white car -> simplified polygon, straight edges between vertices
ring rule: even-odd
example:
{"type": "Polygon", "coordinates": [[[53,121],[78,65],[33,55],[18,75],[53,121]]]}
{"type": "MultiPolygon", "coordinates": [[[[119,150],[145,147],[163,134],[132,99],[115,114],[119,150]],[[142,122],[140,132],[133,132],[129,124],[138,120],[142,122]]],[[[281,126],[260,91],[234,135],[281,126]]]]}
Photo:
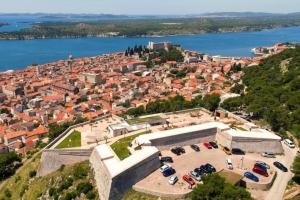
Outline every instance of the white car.
{"type": "Polygon", "coordinates": [[[295,148],[295,146],[293,142],[289,139],[285,139],[284,142],[289,148],[295,148]]]}
{"type": "Polygon", "coordinates": [[[161,169],[159,169],[162,174],[165,170],[166,170],[172,166],[170,165],[166,164],[161,167],[159,168],[161,169]]]}
{"type": "Polygon", "coordinates": [[[170,180],[168,180],[170,185],[174,185],[178,180],[178,177],[175,175],[172,176],[168,179],[170,180]]]}
{"type": "Polygon", "coordinates": [[[233,165],[231,159],[226,159],[227,168],[231,170],[233,169],[233,165]]]}
{"type": "Polygon", "coordinates": [[[264,157],[271,158],[275,158],[276,157],[274,153],[270,152],[263,152],[261,155],[264,157]]]}

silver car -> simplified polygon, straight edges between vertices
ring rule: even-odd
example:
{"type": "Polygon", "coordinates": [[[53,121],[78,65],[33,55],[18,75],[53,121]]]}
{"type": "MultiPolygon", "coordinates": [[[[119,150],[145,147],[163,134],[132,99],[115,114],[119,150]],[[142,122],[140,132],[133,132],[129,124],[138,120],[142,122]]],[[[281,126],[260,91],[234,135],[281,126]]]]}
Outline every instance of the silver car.
{"type": "Polygon", "coordinates": [[[174,175],[170,177],[168,181],[170,185],[174,185],[178,180],[178,177],[175,175],[174,175]]]}
{"type": "Polygon", "coordinates": [[[201,181],[201,177],[198,173],[194,171],[190,171],[189,174],[192,178],[198,181],[201,181]]]}
{"type": "Polygon", "coordinates": [[[276,157],[274,153],[270,152],[265,152],[261,154],[263,157],[271,158],[275,158],[276,157]]]}

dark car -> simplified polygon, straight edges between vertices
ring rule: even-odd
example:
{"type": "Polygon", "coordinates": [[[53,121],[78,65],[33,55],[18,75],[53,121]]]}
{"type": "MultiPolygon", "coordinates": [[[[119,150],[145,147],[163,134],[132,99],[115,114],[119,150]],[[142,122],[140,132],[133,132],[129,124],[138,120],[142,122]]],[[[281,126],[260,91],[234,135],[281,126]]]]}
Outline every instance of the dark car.
{"type": "Polygon", "coordinates": [[[185,153],[185,152],[184,148],[180,147],[175,147],[171,149],[171,152],[177,155],[181,155],[181,154],[185,153]]]}
{"type": "Polygon", "coordinates": [[[182,147],[178,147],[178,148],[181,153],[181,154],[185,153],[185,149],[182,147]]]}
{"type": "Polygon", "coordinates": [[[279,169],[284,172],[287,172],[288,170],[283,164],[277,161],[272,164],[279,169]]]}
{"type": "Polygon", "coordinates": [[[217,143],[213,142],[209,142],[210,145],[215,149],[219,148],[218,147],[217,143]]]}
{"type": "Polygon", "coordinates": [[[200,147],[197,145],[194,144],[190,146],[194,151],[199,152],[200,151],[200,147]]]}
{"type": "Polygon", "coordinates": [[[249,179],[254,181],[255,182],[259,182],[259,178],[252,173],[250,172],[246,172],[245,171],[244,176],[249,179]]]}
{"type": "MultiPolygon", "coordinates": [[[[206,170],[205,169],[200,167],[201,168],[195,168],[194,171],[200,175],[202,175],[206,173],[206,170]]],[[[204,166],[203,165],[203,167],[204,167],[204,166]]]]}
{"type": "Polygon", "coordinates": [[[245,155],[245,152],[242,150],[238,148],[234,148],[231,150],[232,154],[239,155],[245,155]]]}
{"type": "Polygon", "coordinates": [[[169,163],[173,163],[173,161],[172,157],[167,157],[169,156],[165,157],[161,157],[160,161],[163,163],[166,163],[164,162],[169,163]]]}
{"type": "Polygon", "coordinates": [[[175,169],[174,169],[171,167],[162,172],[163,176],[167,177],[172,175],[176,173],[175,169]]]}
{"type": "Polygon", "coordinates": [[[215,166],[214,168],[211,164],[207,163],[205,166],[205,167],[209,173],[217,172],[216,171],[215,166]]]}
{"type": "Polygon", "coordinates": [[[180,155],[181,155],[181,154],[177,148],[172,148],[171,151],[173,153],[177,155],[177,156],[180,155]]]}

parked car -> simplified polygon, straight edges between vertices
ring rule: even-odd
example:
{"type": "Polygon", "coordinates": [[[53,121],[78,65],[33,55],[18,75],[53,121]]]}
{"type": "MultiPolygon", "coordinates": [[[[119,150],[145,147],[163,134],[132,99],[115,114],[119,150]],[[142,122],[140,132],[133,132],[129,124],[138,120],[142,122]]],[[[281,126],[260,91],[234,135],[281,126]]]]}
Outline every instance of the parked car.
{"type": "Polygon", "coordinates": [[[193,178],[186,174],[183,176],[183,180],[187,182],[188,184],[192,186],[195,185],[195,180],[194,182],[193,178]]]}
{"type": "Polygon", "coordinates": [[[271,158],[275,158],[276,157],[274,153],[270,152],[263,152],[261,155],[264,157],[271,158]]]}
{"type": "Polygon", "coordinates": [[[163,176],[167,177],[172,175],[176,173],[175,168],[174,170],[171,166],[170,168],[168,168],[162,172],[163,176]]]}
{"type": "Polygon", "coordinates": [[[205,171],[204,166],[201,168],[202,167],[196,168],[193,170],[200,175],[202,175],[206,173],[206,169],[205,171]]]}
{"type": "Polygon", "coordinates": [[[266,171],[267,171],[268,168],[265,166],[259,163],[255,163],[254,166],[257,166],[261,168],[266,171]]]}
{"type": "Polygon", "coordinates": [[[169,183],[170,185],[174,185],[178,180],[178,177],[176,175],[172,175],[169,179],[169,183]]]}
{"type": "Polygon", "coordinates": [[[231,152],[229,148],[225,147],[223,147],[223,151],[228,155],[231,155],[231,152]]]}
{"type": "Polygon", "coordinates": [[[215,167],[208,163],[205,165],[204,165],[206,169],[207,172],[208,170],[208,174],[209,173],[217,172],[216,171],[215,167]]]}
{"type": "Polygon", "coordinates": [[[270,169],[270,166],[266,163],[262,161],[256,161],[256,164],[259,164],[263,166],[267,169],[270,169]]]}
{"type": "Polygon", "coordinates": [[[210,145],[215,149],[219,148],[218,147],[217,143],[215,142],[209,142],[210,145]]]}
{"type": "Polygon", "coordinates": [[[185,153],[185,152],[184,148],[180,147],[175,147],[171,149],[171,152],[177,155],[181,155],[181,154],[185,153]]]}
{"type": "Polygon", "coordinates": [[[295,148],[295,146],[293,142],[289,139],[285,139],[284,142],[289,148],[295,148]]]}
{"type": "Polygon", "coordinates": [[[245,152],[242,150],[238,148],[232,148],[231,153],[237,155],[245,155],[245,152]]]}
{"type": "Polygon", "coordinates": [[[272,164],[279,169],[284,172],[287,172],[288,170],[283,164],[277,161],[272,164]]]}
{"type": "Polygon", "coordinates": [[[233,169],[233,165],[231,159],[226,159],[227,168],[231,170],[233,169]]]}
{"type": "Polygon", "coordinates": [[[160,161],[163,163],[173,163],[173,161],[172,157],[166,156],[168,157],[161,157],[160,161]]]}
{"type": "Polygon", "coordinates": [[[202,144],[208,149],[212,149],[212,146],[208,143],[206,142],[202,144]]]}
{"type": "Polygon", "coordinates": [[[200,151],[200,147],[198,145],[194,144],[190,146],[194,151],[199,152],[200,151]]]}
{"type": "Polygon", "coordinates": [[[267,171],[258,166],[254,166],[252,170],[254,172],[263,176],[268,177],[269,176],[267,171]]]}
{"type": "Polygon", "coordinates": [[[179,150],[182,154],[185,153],[185,149],[182,147],[178,147],[179,150]]]}
{"type": "Polygon", "coordinates": [[[163,172],[162,173],[169,168],[171,168],[171,165],[166,164],[164,165],[162,167],[161,166],[159,170],[161,171],[159,172],[163,172]]]}
{"type": "Polygon", "coordinates": [[[194,171],[191,171],[190,170],[189,175],[197,181],[201,181],[201,177],[199,173],[198,175],[198,173],[194,171]]]}
{"type": "Polygon", "coordinates": [[[255,182],[259,182],[259,178],[252,173],[250,172],[246,172],[245,171],[244,176],[249,179],[254,181],[255,182]]]}

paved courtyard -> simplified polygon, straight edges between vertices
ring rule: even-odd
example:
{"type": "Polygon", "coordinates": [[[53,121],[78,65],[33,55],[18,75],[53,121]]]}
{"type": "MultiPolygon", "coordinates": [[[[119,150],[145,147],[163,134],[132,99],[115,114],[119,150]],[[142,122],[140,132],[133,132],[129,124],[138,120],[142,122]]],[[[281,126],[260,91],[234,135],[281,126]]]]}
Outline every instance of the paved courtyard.
{"type": "MultiPolygon", "coordinates": [[[[163,176],[159,170],[157,170],[144,179],[137,183],[136,186],[155,193],[168,194],[185,194],[191,191],[188,187],[188,184],[182,180],[182,176],[192,170],[204,164],[209,163],[213,165],[216,169],[218,171],[225,169],[227,170],[226,159],[229,158],[232,160],[234,169],[232,171],[239,174],[243,175],[247,171],[252,171],[252,168],[256,160],[264,161],[269,164],[271,168],[268,172],[270,177],[264,177],[260,175],[256,174],[260,180],[259,184],[265,183],[269,183],[275,173],[272,163],[276,160],[281,160],[282,155],[275,159],[265,158],[258,154],[234,155],[228,155],[224,153],[221,149],[212,149],[210,150],[203,146],[203,144],[199,144],[201,151],[197,153],[188,146],[184,147],[186,153],[182,155],[178,156],[172,153],[170,150],[162,151],[162,156],[171,156],[175,162],[170,164],[176,171],[179,181],[174,185],[170,185],[168,182],[168,178],[163,176]]],[[[248,182],[252,182],[251,180],[244,178],[244,180],[248,182]]]]}

